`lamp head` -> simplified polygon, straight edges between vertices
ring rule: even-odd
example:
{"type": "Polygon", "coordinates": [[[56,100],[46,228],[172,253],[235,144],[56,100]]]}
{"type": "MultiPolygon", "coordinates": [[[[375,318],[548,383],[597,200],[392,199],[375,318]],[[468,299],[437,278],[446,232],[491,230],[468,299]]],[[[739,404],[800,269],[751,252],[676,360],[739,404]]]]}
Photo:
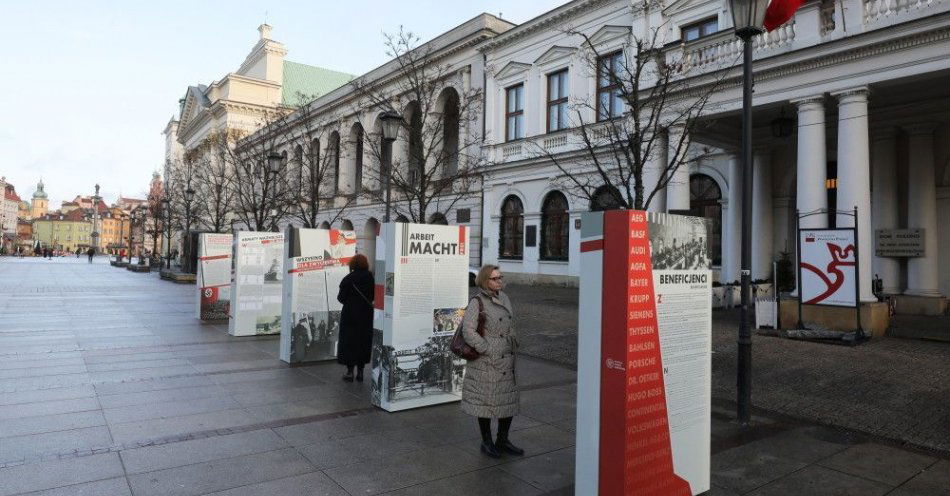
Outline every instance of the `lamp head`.
{"type": "Polygon", "coordinates": [[[379,116],[382,126],[383,139],[389,141],[394,141],[397,137],[399,128],[403,121],[402,117],[394,111],[386,111],[379,116]]]}
{"type": "Polygon", "coordinates": [[[747,40],[756,35],[764,32],[764,19],[769,0],[729,0],[729,4],[733,19],[734,28],[737,36],[745,40],[747,40]]]}

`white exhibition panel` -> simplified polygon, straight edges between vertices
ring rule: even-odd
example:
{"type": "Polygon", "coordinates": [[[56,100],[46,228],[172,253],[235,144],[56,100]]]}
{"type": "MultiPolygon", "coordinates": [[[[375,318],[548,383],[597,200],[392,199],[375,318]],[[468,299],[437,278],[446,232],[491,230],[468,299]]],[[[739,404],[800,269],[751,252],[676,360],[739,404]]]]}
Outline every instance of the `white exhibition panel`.
{"type": "Polygon", "coordinates": [[[712,280],[705,219],[639,211],[586,212],[582,219],[578,367],[575,495],[656,494],[694,496],[710,489],[711,377],[711,294],[712,280]]]}
{"type": "Polygon", "coordinates": [[[301,363],[336,358],[342,305],[337,300],[340,282],[349,272],[348,264],[356,252],[356,234],[352,231],[300,228],[289,226],[286,232],[283,291],[280,350],[280,359],[288,363],[301,363]]]}
{"type": "Polygon", "coordinates": [[[233,244],[234,274],[232,285],[232,299],[228,333],[235,336],[278,334],[281,329],[283,265],[284,252],[283,245],[284,233],[239,231],[235,236],[233,244]]]}
{"type": "Polygon", "coordinates": [[[196,317],[202,320],[223,320],[228,318],[230,308],[232,264],[231,257],[233,238],[232,234],[210,233],[201,233],[199,237],[198,250],[196,317]]]}
{"type": "Polygon", "coordinates": [[[800,229],[799,234],[799,242],[801,285],[801,300],[803,304],[855,307],[857,303],[856,286],[856,269],[857,253],[855,239],[855,232],[852,227],[842,229],[800,229]]]}
{"type": "Polygon", "coordinates": [[[373,404],[388,411],[395,411],[460,400],[465,361],[452,355],[449,346],[468,303],[469,227],[399,223],[382,224],[377,244],[375,311],[372,363],[373,404]]]}

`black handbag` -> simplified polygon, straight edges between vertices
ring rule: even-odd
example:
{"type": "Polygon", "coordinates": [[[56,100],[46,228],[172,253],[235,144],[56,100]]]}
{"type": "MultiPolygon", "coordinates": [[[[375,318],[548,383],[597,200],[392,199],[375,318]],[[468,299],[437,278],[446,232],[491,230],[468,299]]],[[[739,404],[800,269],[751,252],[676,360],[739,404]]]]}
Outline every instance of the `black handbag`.
{"type": "MultiPolygon", "coordinates": [[[[460,325],[453,337],[450,345],[450,349],[452,353],[461,358],[468,360],[474,360],[480,357],[480,353],[466,342],[462,331],[464,327],[460,325]]],[[[484,336],[485,315],[482,301],[480,297],[475,297],[479,308],[479,313],[476,331],[480,336],[484,336]]]]}

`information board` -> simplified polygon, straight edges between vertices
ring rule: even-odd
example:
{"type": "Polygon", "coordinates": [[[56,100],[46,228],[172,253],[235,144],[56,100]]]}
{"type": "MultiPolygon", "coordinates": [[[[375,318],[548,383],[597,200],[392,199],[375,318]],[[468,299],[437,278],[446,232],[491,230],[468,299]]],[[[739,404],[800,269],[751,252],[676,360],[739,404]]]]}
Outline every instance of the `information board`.
{"type": "Polygon", "coordinates": [[[231,290],[232,261],[231,257],[233,238],[232,234],[208,233],[199,234],[197,266],[197,285],[198,289],[197,304],[197,317],[202,320],[224,320],[228,318],[230,308],[231,290]]]}
{"type": "Polygon", "coordinates": [[[375,312],[372,358],[372,403],[388,411],[394,411],[460,400],[465,361],[454,357],[449,348],[455,330],[460,324],[468,299],[469,230],[464,226],[426,225],[403,223],[387,223],[382,226],[377,241],[375,312]]]}
{"type": "Polygon", "coordinates": [[[232,300],[229,324],[229,334],[236,336],[279,334],[281,329],[283,265],[283,233],[241,231],[235,234],[233,253],[234,261],[234,275],[232,283],[232,300]]]}
{"type": "Polygon", "coordinates": [[[285,254],[280,349],[280,359],[288,363],[299,363],[336,358],[342,305],[337,300],[340,282],[349,272],[348,264],[356,252],[356,232],[349,231],[287,227],[286,233],[285,254]]]}
{"type": "Polygon", "coordinates": [[[710,489],[711,372],[711,297],[712,279],[706,224],[702,218],[627,210],[584,213],[581,232],[575,495],[599,494],[603,496],[660,494],[678,496],[698,495],[710,489]]]}
{"type": "Polygon", "coordinates": [[[925,253],[925,239],[924,241],[925,230],[921,228],[913,229],[879,229],[875,231],[875,246],[876,256],[881,257],[922,257],[925,253]]]}
{"type": "Polygon", "coordinates": [[[856,286],[856,265],[857,255],[854,228],[840,229],[800,229],[799,234],[800,273],[801,300],[803,304],[855,307],[857,303],[856,286]]]}

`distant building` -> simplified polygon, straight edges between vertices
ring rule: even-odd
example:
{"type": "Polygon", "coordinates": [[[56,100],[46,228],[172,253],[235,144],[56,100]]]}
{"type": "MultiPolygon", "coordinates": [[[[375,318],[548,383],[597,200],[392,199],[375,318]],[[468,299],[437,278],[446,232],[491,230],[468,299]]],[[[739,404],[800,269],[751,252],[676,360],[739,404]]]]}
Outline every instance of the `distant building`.
{"type": "Polygon", "coordinates": [[[34,219],[44,216],[48,213],[48,196],[44,189],[44,184],[42,180],[40,180],[37,185],[37,189],[32,196],[30,217],[34,219]]]}
{"type": "Polygon", "coordinates": [[[6,234],[15,235],[18,217],[19,206],[21,199],[16,192],[13,184],[7,183],[4,179],[0,179],[0,188],[2,188],[2,198],[0,198],[0,231],[6,234]]]}
{"type": "Polygon", "coordinates": [[[33,227],[34,239],[39,242],[41,247],[47,247],[56,250],[72,252],[77,249],[84,250],[90,247],[92,242],[92,229],[91,214],[81,209],[75,209],[67,213],[55,212],[46,214],[33,220],[33,227]]]}

